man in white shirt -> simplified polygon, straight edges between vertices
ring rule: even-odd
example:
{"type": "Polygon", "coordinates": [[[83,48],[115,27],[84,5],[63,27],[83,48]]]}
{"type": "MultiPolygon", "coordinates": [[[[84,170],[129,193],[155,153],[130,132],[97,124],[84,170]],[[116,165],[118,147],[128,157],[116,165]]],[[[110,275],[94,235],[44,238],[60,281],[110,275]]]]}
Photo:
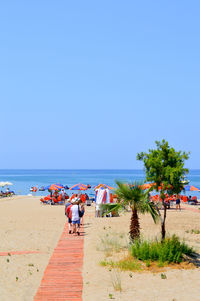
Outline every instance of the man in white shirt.
{"type": "Polygon", "coordinates": [[[71,203],[72,203],[72,207],[70,208],[71,210],[71,217],[73,228],[73,233],[80,235],[80,230],[79,232],[80,227],[80,223],[79,206],[79,202],[78,198],[74,198],[71,203]]]}

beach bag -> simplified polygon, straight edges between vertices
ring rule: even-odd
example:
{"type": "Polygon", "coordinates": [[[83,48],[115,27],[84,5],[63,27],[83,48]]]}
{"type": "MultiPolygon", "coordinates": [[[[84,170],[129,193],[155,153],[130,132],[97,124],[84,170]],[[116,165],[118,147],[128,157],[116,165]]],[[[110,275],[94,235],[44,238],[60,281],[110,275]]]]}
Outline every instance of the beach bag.
{"type": "Polygon", "coordinates": [[[83,216],[84,212],[85,211],[81,211],[79,206],[78,204],[79,217],[81,218],[83,216]]]}

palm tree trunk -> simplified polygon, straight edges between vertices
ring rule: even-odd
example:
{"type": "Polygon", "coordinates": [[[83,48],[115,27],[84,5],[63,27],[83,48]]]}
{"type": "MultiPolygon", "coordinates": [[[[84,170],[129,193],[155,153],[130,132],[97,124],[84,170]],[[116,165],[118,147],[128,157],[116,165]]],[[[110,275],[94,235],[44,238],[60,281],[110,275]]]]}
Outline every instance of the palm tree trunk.
{"type": "Polygon", "coordinates": [[[161,231],[162,237],[161,241],[163,242],[165,239],[166,232],[165,227],[166,213],[167,209],[165,203],[164,205],[164,200],[163,202],[164,210],[164,214],[161,224],[161,231]]]}
{"type": "Polygon", "coordinates": [[[139,239],[140,235],[140,229],[139,218],[137,213],[137,209],[133,208],[132,211],[131,221],[130,228],[130,237],[133,242],[135,239],[139,239]]]}

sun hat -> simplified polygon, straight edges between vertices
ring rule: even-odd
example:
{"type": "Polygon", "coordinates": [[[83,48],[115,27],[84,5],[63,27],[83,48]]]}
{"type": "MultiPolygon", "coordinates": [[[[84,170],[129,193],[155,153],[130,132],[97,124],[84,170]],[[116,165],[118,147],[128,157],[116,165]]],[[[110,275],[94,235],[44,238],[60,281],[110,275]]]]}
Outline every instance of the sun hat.
{"type": "Polygon", "coordinates": [[[78,200],[79,199],[75,197],[75,198],[71,200],[72,205],[73,204],[77,202],[78,200]]]}

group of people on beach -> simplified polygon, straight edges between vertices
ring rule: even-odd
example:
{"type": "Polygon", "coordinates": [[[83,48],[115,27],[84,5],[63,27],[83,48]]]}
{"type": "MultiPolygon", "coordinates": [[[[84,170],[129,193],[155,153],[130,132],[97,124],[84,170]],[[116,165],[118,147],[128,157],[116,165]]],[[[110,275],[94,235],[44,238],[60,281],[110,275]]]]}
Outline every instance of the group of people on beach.
{"type": "Polygon", "coordinates": [[[15,195],[14,191],[10,191],[9,186],[8,188],[7,186],[6,191],[2,191],[1,189],[0,193],[0,197],[5,197],[15,195]]]}
{"type": "MultiPolygon", "coordinates": [[[[184,196],[182,195],[176,194],[178,195],[168,196],[170,195],[165,195],[164,205],[169,209],[171,204],[172,205],[175,204],[176,206],[176,210],[181,210],[181,202],[186,203],[190,205],[196,205],[198,204],[197,197],[193,196],[195,197],[189,196],[189,197],[185,195],[184,196]]],[[[154,202],[156,202],[158,204],[159,202],[162,207],[160,195],[155,195],[151,196],[150,192],[149,195],[149,199],[154,202]]]]}
{"type": "Polygon", "coordinates": [[[67,201],[65,205],[65,214],[68,219],[68,226],[69,234],[75,234],[80,235],[80,226],[82,223],[82,218],[84,214],[85,211],[84,202],[81,201],[81,195],[76,194],[67,200],[67,201]]]}

